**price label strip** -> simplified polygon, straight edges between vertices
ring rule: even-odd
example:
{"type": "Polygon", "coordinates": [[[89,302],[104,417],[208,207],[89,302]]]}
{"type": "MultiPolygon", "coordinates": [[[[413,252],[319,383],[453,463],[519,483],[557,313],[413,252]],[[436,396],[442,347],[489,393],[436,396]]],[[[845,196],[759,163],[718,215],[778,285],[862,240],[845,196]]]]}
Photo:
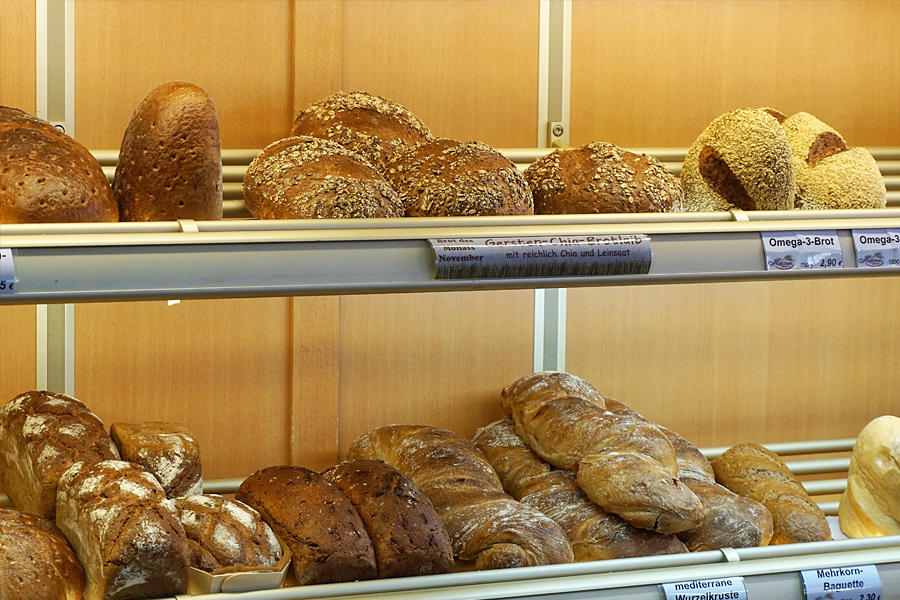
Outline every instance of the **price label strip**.
{"type": "Polygon", "coordinates": [[[478,279],[593,276],[643,274],[649,273],[652,260],[650,237],[641,233],[620,235],[515,237],[511,238],[478,238],[428,239],[435,256],[435,279],[478,279]]]}
{"type": "Polygon", "coordinates": [[[767,270],[835,269],[843,267],[843,257],[837,232],[833,230],[813,231],[761,232],[767,270]]]}
{"type": "Polygon", "coordinates": [[[747,600],[747,593],[742,576],[725,578],[694,580],[661,584],[661,587],[665,600],[747,600]]]}
{"type": "Polygon", "coordinates": [[[861,566],[820,569],[801,571],[801,576],[805,592],[805,600],[881,600],[882,586],[876,567],[872,565],[859,565],[861,566]]]}
{"type": "Polygon", "coordinates": [[[14,293],[14,287],[18,280],[15,275],[15,272],[12,249],[8,248],[0,248],[0,295],[5,294],[10,294],[14,293]]]}
{"type": "Polygon", "coordinates": [[[900,267],[900,229],[874,229],[870,230],[851,230],[855,250],[857,267],[866,268],[900,267]]]}

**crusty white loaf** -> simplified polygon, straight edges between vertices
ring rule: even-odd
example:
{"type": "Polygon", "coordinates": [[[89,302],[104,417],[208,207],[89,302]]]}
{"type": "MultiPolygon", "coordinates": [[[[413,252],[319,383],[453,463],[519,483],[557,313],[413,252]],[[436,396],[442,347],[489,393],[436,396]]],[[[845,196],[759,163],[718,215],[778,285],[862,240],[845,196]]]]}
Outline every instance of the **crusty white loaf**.
{"type": "Polygon", "coordinates": [[[202,494],[202,470],[199,445],[185,425],[175,423],[157,422],[141,422],[139,423],[114,423],[110,428],[111,437],[120,452],[122,459],[142,466],[157,478],[169,498],[202,494]]]}
{"type": "Polygon", "coordinates": [[[900,535],[900,416],[885,415],[874,419],[863,428],[857,438],[851,457],[847,487],[839,504],[839,521],[841,529],[849,538],[888,535],[900,535]]]}

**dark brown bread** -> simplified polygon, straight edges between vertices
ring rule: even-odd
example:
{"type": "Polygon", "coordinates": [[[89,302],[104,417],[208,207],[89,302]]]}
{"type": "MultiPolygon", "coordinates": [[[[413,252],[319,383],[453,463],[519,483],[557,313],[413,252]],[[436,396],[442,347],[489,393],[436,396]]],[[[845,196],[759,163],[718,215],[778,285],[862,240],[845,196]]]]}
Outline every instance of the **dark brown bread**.
{"type": "Polygon", "coordinates": [[[285,138],[267,146],[250,164],[243,180],[244,199],[248,209],[258,219],[346,218],[400,217],[403,211],[397,194],[378,172],[355,153],[334,142],[305,136],[285,138]]]}
{"type": "Polygon", "coordinates": [[[85,583],[84,570],[62,532],[50,521],[42,517],[7,508],[0,507],[0,597],[4,600],[82,600],[85,583]]]}
{"type": "Polygon", "coordinates": [[[157,478],[169,498],[202,494],[202,470],[199,445],[186,426],[177,423],[155,422],[140,422],[138,423],[114,423],[110,429],[111,437],[123,459],[140,465],[157,478]]]}
{"type": "Polygon", "coordinates": [[[113,193],[99,164],[86,148],[48,123],[14,108],[0,106],[0,223],[73,222],[98,221],[118,221],[118,211],[113,193]]]}
{"type": "Polygon", "coordinates": [[[97,462],[120,457],[99,418],[90,411],[84,404],[72,397],[47,391],[29,391],[18,396],[0,408],[0,483],[18,509],[53,519],[56,507],[57,484],[63,473],[76,462],[97,462]]]}
{"type": "Polygon", "coordinates": [[[185,533],[177,517],[175,508],[153,476],[137,465],[123,461],[112,460],[92,464],[76,463],[60,479],[57,500],[56,523],[71,543],[85,569],[87,583],[84,600],[119,600],[162,597],[185,593],[187,586],[186,574],[187,552],[185,533]]]}
{"type": "Polygon", "coordinates": [[[150,92],[138,105],[125,130],[118,159],[113,186],[122,221],[152,221],[181,219],[212,220],[222,219],[222,169],[218,121],[212,101],[202,89],[190,83],[177,81],[164,84],[150,92]]]}
{"type": "Polygon", "coordinates": [[[256,510],[292,552],[292,568],[298,585],[372,579],[378,576],[373,547],[360,516],[344,494],[315,472],[297,466],[277,466],[258,471],[246,479],[237,490],[236,498],[256,510]]]}
{"type": "Polygon", "coordinates": [[[654,158],[646,155],[629,152],[609,143],[594,142],[577,148],[558,150],[540,158],[527,168],[524,174],[534,197],[534,214],[668,212],[683,201],[680,181],[654,158]]]}
{"type": "Polygon", "coordinates": [[[362,518],[374,548],[380,578],[400,577],[450,572],[453,567],[453,555],[449,538],[431,503],[409,478],[380,460],[352,459],[340,463],[323,473],[323,477],[338,488],[347,496],[362,518]]]}
{"type": "Polygon", "coordinates": [[[400,195],[407,216],[473,216],[534,214],[533,200],[524,177],[511,162],[488,145],[478,142],[463,143],[455,140],[441,138],[416,147],[400,155],[389,166],[385,175],[400,195]]]}

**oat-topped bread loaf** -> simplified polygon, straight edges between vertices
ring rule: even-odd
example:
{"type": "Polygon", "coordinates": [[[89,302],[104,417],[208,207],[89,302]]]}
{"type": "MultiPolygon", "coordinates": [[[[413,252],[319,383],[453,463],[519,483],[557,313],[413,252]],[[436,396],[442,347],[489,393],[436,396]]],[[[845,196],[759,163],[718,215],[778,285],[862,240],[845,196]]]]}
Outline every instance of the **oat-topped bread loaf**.
{"type": "Polygon", "coordinates": [[[139,466],[124,461],[112,460],[92,464],[76,463],[60,479],[57,500],[56,522],[74,548],[85,570],[87,582],[84,600],[118,600],[161,597],[185,593],[187,585],[186,575],[187,553],[186,537],[172,501],[167,498],[155,478],[139,466]]]}
{"type": "Polygon", "coordinates": [[[809,113],[799,112],[789,117],[782,123],[792,150],[795,185],[795,207],[801,209],[835,209],[884,208],[886,204],[886,185],[874,158],[865,148],[859,147],[850,148],[838,132],[809,113]]]}
{"type": "Polygon", "coordinates": [[[351,459],[340,463],[322,474],[325,479],[340,489],[356,508],[365,525],[374,548],[379,578],[401,577],[449,572],[453,567],[452,549],[448,535],[428,498],[412,481],[394,468],[379,460],[351,459]]]}
{"type": "Polygon", "coordinates": [[[222,219],[222,169],[218,120],[212,100],[199,86],[175,80],[162,85],[151,91],[138,105],[125,130],[115,173],[114,189],[122,221],[152,221],[181,219],[212,220],[222,219]]]}
{"type": "Polygon", "coordinates": [[[839,505],[839,521],[842,532],[850,538],[887,535],[900,535],[900,416],[886,415],[872,420],[860,432],[854,445],[848,474],[847,487],[842,496],[839,505]]]}
{"type": "Polygon", "coordinates": [[[84,571],[69,543],[54,523],[40,516],[0,507],[0,597],[4,600],[81,600],[85,584],[84,571]]]}
{"type": "Polygon", "coordinates": [[[397,155],[408,149],[433,139],[429,130],[423,122],[406,108],[390,100],[364,92],[340,92],[312,104],[296,117],[291,132],[291,136],[310,136],[327,139],[336,142],[360,155],[381,173],[397,155]]]}
{"type": "Polygon", "coordinates": [[[186,426],[177,423],[157,422],[140,422],[138,423],[114,423],[110,429],[111,437],[118,449],[122,459],[142,466],[157,478],[169,498],[202,494],[202,470],[199,445],[186,426]]]}
{"type": "Polygon", "coordinates": [[[611,213],[667,212],[682,202],[681,182],[653,157],[624,150],[610,143],[594,142],[577,148],[558,150],[539,158],[523,173],[534,196],[534,214],[611,213]]]}
{"type": "Polygon", "coordinates": [[[61,394],[44,391],[29,391],[18,396],[0,408],[0,483],[18,509],[52,519],[55,513],[58,479],[75,462],[97,462],[120,457],[99,418],[77,399],[61,394]]]}
{"type": "Polygon", "coordinates": [[[258,471],[246,479],[238,488],[235,498],[256,509],[292,553],[292,569],[296,583],[301,585],[372,579],[377,576],[375,556],[371,541],[359,515],[347,497],[318,473],[297,466],[276,466],[258,471]]]}
{"type": "Polygon", "coordinates": [[[269,145],[251,162],[243,181],[244,198],[248,209],[256,218],[264,219],[402,217],[403,211],[397,194],[381,175],[357,154],[334,142],[307,136],[285,138],[269,145]]]}
{"type": "Polygon", "coordinates": [[[740,109],[725,113],[710,123],[689,148],[682,168],[681,179],[684,194],[683,211],[713,211],[734,209],[749,210],[786,210],[794,207],[794,175],[790,147],[785,133],[772,109],[740,109]]]}
{"type": "Polygon", "coordinates": [[[405,152],[389,165],[386,176],[400,195],[407,216],[473,216],[534,214],[533,200],[524,177],[511,162],[487,144],[476,142],[463,143],[455,140],[440,138],[405,152]]]}
{"type": "Polygon", "coordinates": [[[86,148],[45,121],[31,116],[18,109],[0,106],[0,223],[87,222],[92,221],[105,222],[118,221],[118,211],[113,193],[100,165],[86,148]]]}
{"type": "Polygon", "coordinates": [[[175,499],[174,503],[186,534],[190,565],[198,569],[210,572],[225,570],[247,570],[260,567],[274,567],[282,557],[282,549],[276,536],[256,510],[242,502],[217,495],[194,495],[175,499]]]}

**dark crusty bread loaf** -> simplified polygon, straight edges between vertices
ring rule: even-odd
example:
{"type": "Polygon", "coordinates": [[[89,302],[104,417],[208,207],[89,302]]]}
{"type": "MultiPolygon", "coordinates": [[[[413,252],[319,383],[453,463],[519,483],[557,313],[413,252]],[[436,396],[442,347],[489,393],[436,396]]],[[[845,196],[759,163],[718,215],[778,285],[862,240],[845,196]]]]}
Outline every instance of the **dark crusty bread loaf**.
{"type": "Polygon", "coordinates": [[[681,204],[682,194],[680,181],[653,157],[624,150],[610,143],[594,142],[580,147],[555,151],[538,159],[523,173],[534,196],[534,214],[607,213],[666,212],[681,204]]]}
{"type": "Polygon", "coordinates": [[[218,119],[212,101],[202,89],[190,83],[177,81],[164,84],[151,91],[138,105],[125,130],[116,169],[113,187],[122,221],[152,221],[181,219],[214,220],[222,218],[222,171],[218,119]]]}
{"type": "Polygon", "coordinates": [[[0,486],[7,492],[16,508],[52,519],[55,513],[58,479],[75,462],[97,462],[120,457],[99,418],[90,411],[84,404],[72,397],[47,391],[30,391],[21,394],[0,408],[0,486]]]}
{"type": "Polygon", "coordinates": [[[400,217],[403,212],[397,194],[379,173],[355,153],[334,142],[317,138],[304,136],[286,138],[270,144],[251,162],[243,181],[244,198],[249,211],[258,219],[400,217]]]}
{"type": "Polygon", "coordinates": [[[423,122],[406,108],[390,100],[364,92],[340,92],[310,105],[296,117],[291,132],[291,136],[310,136],[327,139],[336,142],[358,154],[381,173],[397,155],[410,148],[431,140],[433,136],[423,122]]]}
{"type": "Polygon", "coordinates": [[[409,478],[380,460],[352,459],[340,463],[322,474],[325,479],[340,489],[348,498],[361,516],[373,545],[380,578],[399,577],[449,572],[453,567],[453,556],[449,538],[431,503],[409,478]]]}
{"type": "Polygon", "coordinates": [[[282,549],[276,536],[257,511],[240,501],[216,495],[194,495],[175,499],[174,503],[181,523],[185,531],[189,553],[189,564],[197,569],[214,572],[224,569],[232,570],[236,568],[247,569],[262,567],[274,567],[282,557],[282,549]]]}
{"type": "Polygon", "coordinates": [[[117,447],[122,459],[142,466],[157,478],[169,498],[202,494],[202,470],[199,445],[186,426],[177,423],[155,422],[140,422],[138,423],[114,423],[110,429],[111,438],[117,447]]]}
{"type": "Polygon", "coordinates": [[[472,216],[533,214],[533,200],[524,177],[508,159],[486,144],[478,142],[463,143],[455,140],[441,138],[416,147],[398,156],[389,166],[385,175],[400,195],[407,216],[472,216]]]}
{"type": "Polygon", "coordinates": [[[57,500],[56,522],[74,548],[85,570],[87,582],[84,600],[118,600],[161,597],[184,593],[186,589],[187,545],[184,531],[177,517],[175,508],[153,476],[137,465],[123,461],[111,460],[91,464],[75,463],[60,479],[57,500]]]}
{"type": "Polygon", "coordinates": [[[277,466],[258,471],[246,479],[238,488],[236,498],[257,510],[292,553],[292,568],[297,585],[372,579],[378,576],[372,544],[360,516],[345,495],[316,472],[294,466],[277,466]]]}
{"type": "Polygon", "coordinates": [[[45,121],[31,116],[18,109],[0,106],[0,223],[118,221],[118,211],[113,193],[100,165],[86,148],[45,121]]]}
{"type": "Polygon", "coordinates": [[[75,554],[60,530],[50,521],[40,516],[0,507],[0,599],[5,600],[81,600],[85,584],[84,571],[75,554]]]}

